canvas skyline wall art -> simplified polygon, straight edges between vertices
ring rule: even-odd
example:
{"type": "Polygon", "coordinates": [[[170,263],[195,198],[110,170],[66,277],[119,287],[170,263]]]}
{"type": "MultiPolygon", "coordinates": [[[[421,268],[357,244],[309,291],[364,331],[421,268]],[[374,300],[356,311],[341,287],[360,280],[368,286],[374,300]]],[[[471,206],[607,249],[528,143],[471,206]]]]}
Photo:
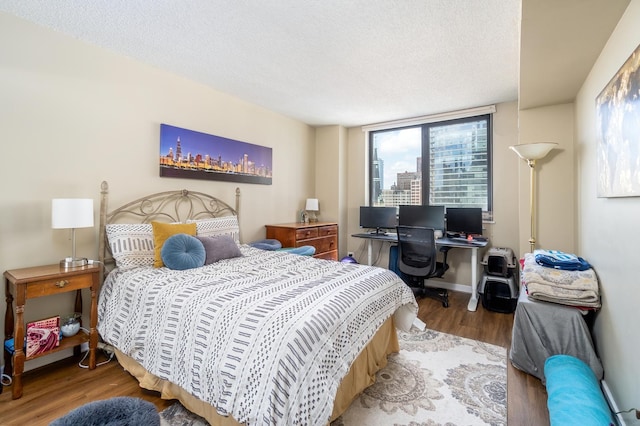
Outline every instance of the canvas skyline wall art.
{"type": "Polygon", "coordinates": [[[186,129],[166,124],[161,124],[160,137],[160,176],[238,182],[270,185],[272,181],[272,148],[262,146],[186,129]]]}

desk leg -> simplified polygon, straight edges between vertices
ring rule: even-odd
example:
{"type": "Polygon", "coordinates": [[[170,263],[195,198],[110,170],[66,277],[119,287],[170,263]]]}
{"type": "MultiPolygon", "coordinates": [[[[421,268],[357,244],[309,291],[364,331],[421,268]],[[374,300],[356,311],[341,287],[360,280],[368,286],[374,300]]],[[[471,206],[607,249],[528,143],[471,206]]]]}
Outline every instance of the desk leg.
{"type": "Polygon", "coordinates": [[[372,264],[372,239],[368,239],[368,247],[367,251],[368,259],[368,265],[371,266],[372,264]]]}
{"type": "Polygon", "coordinates": [[[471,297],[468,303],[468,311],[476,311],[478,303],[478,281],[477,277],[478,261],[478,248],[475,247],[471,249],[471,264],[472,272],[471,277],[472,283],[472,292],[471,297]]]}

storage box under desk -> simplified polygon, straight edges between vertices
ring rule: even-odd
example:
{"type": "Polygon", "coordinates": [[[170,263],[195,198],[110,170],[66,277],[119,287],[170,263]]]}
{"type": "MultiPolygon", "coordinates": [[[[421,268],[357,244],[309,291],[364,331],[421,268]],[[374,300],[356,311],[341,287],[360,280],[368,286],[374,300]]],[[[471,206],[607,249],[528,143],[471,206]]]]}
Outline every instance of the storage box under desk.
{"type": "Polygon", "coordinates": [[[513,366],[540,379],[544,384],[544,363],[549,356],[560,354],[571,355],[580,359],[590,366],[597,378],[601,380],[603,376],[603,368],[594,348],[588,323],[592,321],[594,311],[589,311],[586,319],[584,311],[576,307],[535,300],[528,297],[526,289],[522,286],[516,309],[512,334],[512,342],[509,356],[513,366]]]}

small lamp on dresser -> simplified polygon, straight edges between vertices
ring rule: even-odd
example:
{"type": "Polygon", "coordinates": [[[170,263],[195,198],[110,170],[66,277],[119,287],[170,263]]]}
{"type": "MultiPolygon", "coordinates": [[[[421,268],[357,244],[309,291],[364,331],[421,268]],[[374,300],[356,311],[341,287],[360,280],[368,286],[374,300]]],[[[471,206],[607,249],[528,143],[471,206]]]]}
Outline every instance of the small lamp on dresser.
{"type": "Polygon", "coordinates": [[[88,264],[87,258],[80,258],[76,257],[76,247],[75,232],[76,228],[85,228],[94,226],[94,220],[93,199],[52,199],[52,229],[71,229],[72,251],[72,255],[60,261],[60,266],[66,269],[83,266],[88,264]]]}
{"type": "Polygon", "coordinates": [[[305,210],[308,214],[309,220],[309,222],[318,222],[317,218],[316,213],[319,209],[319,204],[318,199],[317,199],[310,198],[306,200],[306,205],[305,210]]]}

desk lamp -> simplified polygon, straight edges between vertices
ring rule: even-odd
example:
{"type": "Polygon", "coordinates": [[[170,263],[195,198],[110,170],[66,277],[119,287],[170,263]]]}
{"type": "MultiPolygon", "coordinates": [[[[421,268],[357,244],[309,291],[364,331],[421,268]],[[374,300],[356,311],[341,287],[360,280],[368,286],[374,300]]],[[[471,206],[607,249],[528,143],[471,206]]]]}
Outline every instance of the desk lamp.
{"type": "Polygon", "coordinates": [[[76,228],[94,227],[94,220],[93,199],[52,199],[52,229],[71,229],[72,233],[71,237],[72,243],[72,256],[64,259],[60,261],[60,266],[66,269],[70,268],[83,266],[88,264],[87,258],[76,258],[76,247],[75,232],[76,228]]]}
{"type": "Polygon", "coordinates": [[[531,254],[534,251],[536,242],[535,237],[535,168],[536,160],[539,160],[543,158],[553,149],[557,146],[557,143],[540,142],[540,143],[519,144],[508,147],[512,150],[521,158],[526,161],[530,169],[530,214],[531,226],[529,243],[531,254]]]}
{"type": "Polygon", "coordinates": [[[317,222],[318,220],[315,212],[319,210],[319,204],[318,199],[311,199],[311,198],[306,200],[306,205],[305,209],[309,214],[309,222],[317,222]]]}

